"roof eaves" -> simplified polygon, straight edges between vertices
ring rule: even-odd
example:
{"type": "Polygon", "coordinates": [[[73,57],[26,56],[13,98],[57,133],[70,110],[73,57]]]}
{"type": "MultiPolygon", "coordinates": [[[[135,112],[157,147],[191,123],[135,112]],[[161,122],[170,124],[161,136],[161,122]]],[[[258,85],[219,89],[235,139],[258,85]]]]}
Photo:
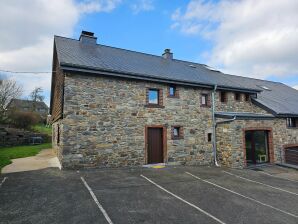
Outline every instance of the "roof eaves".
{"type": "MultiPolygon", "coordinates": [[[[131,73],[113,70],[100,69],[98,68],[84,66],[80,66],[72,64],[66,63],[60,63],[61,69],[66,71],[85,72],[89,73],[98,74],[108,75],[120,77],[137,79],[141,80],[156,81],[167,83],[172,83],[185,85],[192,86],[208,88],[213,88],[215,84],[209,83],[203,83],[191,82],[186,80],[182,80],[172,79],[161,78],[154,76],[147,75],[136,73],[131,73]]],[[[224,86],[222,85],[217,87],[220,90],[225,90],[240,91],[250,93],[257,93],[261,91],[258,89],[251,89],[238,87],[224,86]]]]}

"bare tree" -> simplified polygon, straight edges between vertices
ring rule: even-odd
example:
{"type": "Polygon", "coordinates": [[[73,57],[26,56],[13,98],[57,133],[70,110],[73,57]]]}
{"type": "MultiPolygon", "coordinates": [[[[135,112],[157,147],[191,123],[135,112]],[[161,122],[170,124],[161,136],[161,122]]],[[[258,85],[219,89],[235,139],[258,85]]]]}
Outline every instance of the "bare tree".
{"type": "Polygon", "coordinates": [[[11,100],[11,99],[20,97],[22,93],[22,89],[21,86],[18,85],[15,80],[7,79],[1,79],[0,82],[0,122],[2,122],[6,120],[6,114],[5,116],[6,107],[11,100]]]}
{"type": "Polygon", "coordinates": [[[29,97],[32,101],[36,102],[38,101],[42,101],[44,100],[44,96],[42,95],[43,89],[41,87],[37,87],[30,93],[29,97]]]}

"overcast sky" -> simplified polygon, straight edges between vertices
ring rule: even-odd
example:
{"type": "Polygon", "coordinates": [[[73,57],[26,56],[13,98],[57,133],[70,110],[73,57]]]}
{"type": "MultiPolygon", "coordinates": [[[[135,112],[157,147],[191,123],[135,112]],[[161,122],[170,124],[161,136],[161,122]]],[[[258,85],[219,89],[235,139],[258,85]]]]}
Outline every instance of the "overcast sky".
{"type": "MultiPolygon", "coordinates": [[[[204,63],[228,73],[271,80],[285,83],[298,89],[298,0],[280,0],[204,1],[200,0],[192,1],[170,0],[87,0],[83,1],[67,0],[1,0],[0,5],[0,70],[47,72],[51,70],[53,47],[53,35],[59,35],[78,39],[81,30],[93,31],[98,38],[98,43],[160,55],[165,48],[171,48],[175,58],[204,63]]],[[[15,79],[23,86],[24,92],[23,97],[27,96],[34,87],[41,87],[45,90],[46,102],[48,105],[51,80],[51,74],[47,73],[33,74],[18,74],[3,72],[0,75],[15,79]]]]}

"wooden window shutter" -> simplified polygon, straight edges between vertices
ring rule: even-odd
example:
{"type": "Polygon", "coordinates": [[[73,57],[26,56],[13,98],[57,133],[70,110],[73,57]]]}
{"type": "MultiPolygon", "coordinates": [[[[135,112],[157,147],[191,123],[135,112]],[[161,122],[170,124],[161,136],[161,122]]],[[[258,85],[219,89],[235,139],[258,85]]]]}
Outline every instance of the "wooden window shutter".
{"type": "Polygon", "coordinates": [[[211,93],[207,94],[207,106],[210,107],[211,107],[211,94],[209,94],[211,93]]]}
{"type": "Polygon", "coordinates": [[[159,97],[158,102],[158,104],[162,106],[163,104],[163,93],[162,89],[159,89],[158,99],[159,97]]]}

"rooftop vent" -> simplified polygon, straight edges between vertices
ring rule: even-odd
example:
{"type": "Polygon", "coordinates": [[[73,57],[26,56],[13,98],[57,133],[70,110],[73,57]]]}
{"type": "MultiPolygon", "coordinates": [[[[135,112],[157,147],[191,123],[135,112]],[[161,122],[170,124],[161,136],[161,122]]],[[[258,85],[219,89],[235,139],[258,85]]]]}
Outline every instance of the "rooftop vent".
{"type": "Polygon", "coordinates": [[[94,33],[93,32],[83,31],[82,31],[80,36],[80,40],[79,38],[80,42],[82,42],[84,44],[89,44],[93,45],[94,44],[95,46],[97,39],[97,37],[94,37],[94,33]]]}
{"type": "Polygon", "coordinates": [[[162,53],[163,58],[168,59],[173,59],[173,52],[172,54],[170,49],[165,49],[163,55],[162,53]]]}

